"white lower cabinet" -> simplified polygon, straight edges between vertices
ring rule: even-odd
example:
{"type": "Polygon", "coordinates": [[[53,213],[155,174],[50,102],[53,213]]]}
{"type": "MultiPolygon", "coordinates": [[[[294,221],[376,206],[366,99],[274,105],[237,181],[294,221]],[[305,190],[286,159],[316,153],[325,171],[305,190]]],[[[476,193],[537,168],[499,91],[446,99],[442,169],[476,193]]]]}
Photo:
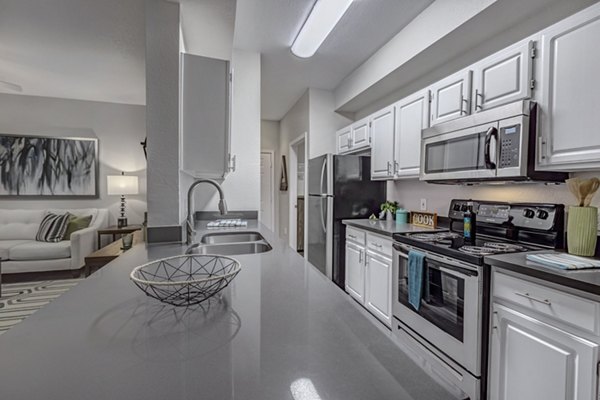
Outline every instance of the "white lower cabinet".
{"type": "MultiPolygon", "coordinates": [[[[529,298],[529,302],[511,305],[505,296],[497,297],[494,290],[495,299],[492,305],[489,378],[489,400],[599,400],[598,385],[598,368],[600,360],[600,338],[581,329],[537,312],[540,306],[551,309],[554,305],[553,297],[536,298],[543,287],[535,283],[523,294],[523,280],[518,278],[519,283],[511,293],[517,293],[519,298],[529,298]]],[[[597,316],[593,314],[588,317],[593,320],[597,316]]],[[[558,306],[563,299],[558,299],[558,306]]]]}
{"type": "Polygon", "coordinates": [[[376,317],[389,327],[391,327],[392,314],[391,305],[392,298],[391,294],[392,282],[392,240],[388,238],[368,232],[357,235],[355,228],[349,229],[346,235],[345,256],[345,288],[346,292],[361,304],[376,317]]]}
{"type": "Polygon", "coordinates": [[[345,288],[347,293],[361,303],[364,303],[365,285],[365,274],[364,259],[365,247],[347,241],[345,250],[346,260],[345,288]]]}
{"type": "Polygon", "coordinates": [[[392,259],[377,253],[367,250],[366,255],[366,276],[365,305],[368,310],[387,325],[391,327],[391,284],[392,259]]]}

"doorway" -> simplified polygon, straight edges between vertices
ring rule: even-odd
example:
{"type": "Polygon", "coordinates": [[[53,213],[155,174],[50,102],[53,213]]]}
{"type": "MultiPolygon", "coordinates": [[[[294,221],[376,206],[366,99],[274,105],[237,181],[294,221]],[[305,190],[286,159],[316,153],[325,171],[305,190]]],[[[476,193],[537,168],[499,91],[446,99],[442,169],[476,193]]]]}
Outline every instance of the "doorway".
{"type": "Polygon", "coordinates": [[[260,202],[259,221],[274,232],[275,220],[274,193],[274,151],[261,151],[260,164],[260,202]]]}
{"type": "Polygon", "coordinates": [[[289,192],[289,245],[300,254],[305,256],[306,224],[306,211],[304,205],[304,196],[306,192],[307,157],[306,132],[290,143],[289,153],[290,157],[289,192]]]}

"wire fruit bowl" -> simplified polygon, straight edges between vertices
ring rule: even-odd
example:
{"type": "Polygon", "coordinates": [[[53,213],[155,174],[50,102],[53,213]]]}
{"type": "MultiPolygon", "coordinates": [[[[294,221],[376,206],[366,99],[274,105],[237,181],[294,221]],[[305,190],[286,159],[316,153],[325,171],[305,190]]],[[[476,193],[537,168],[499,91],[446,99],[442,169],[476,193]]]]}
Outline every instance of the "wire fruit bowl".
{"type": "Polygon", "coordinates": [[[217,255],[203,255],[194,254],[175,256],[161,259],[138,266],[130,273],[130,279],[147,295],[163,302],[177,306],[186,306],[200,303],[217,294],[233,280],[241,270],[241,264],[236,260],[229,257],[217,255]]]}

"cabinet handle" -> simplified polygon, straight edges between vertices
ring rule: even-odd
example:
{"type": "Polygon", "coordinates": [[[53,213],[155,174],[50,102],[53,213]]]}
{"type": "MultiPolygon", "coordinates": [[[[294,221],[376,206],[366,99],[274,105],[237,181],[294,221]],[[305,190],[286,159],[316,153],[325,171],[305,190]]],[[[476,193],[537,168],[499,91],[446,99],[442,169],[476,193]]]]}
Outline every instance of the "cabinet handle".
{"type": "Polygon", "coordinates": [[[399,172],[399,163],[396,161],[394,161],[394,174],[398,174],[399,172]]]}
{"type": "Polygon", "coordinates": [[[374,242],[371,242],[371,246],[372,245],[375,247],[380,248],[384,247],[380,244],[378,244],[374,242]]]}
{"type": "Polygon", "coordinates": [[[362,263],[363,257],[363,251],[361,251],[363,250],[359,251],[359,263],[362,263]]]}
{"type": "Polygon", "coordinates": [[[350,136],[348,138],[348,148],[351,148],[352,146],[352,140],[350,136]]]}
{"type": "Polygon", "coordinates": [[[348,234],[348,238],[349,237],[353,239],[356,239],[356,236],[354,235],[348,234]]]}
{"type": "Polygon", "coordinates": [[[461,115],[465,114],[464,115],[468,114],[468,100],[463,97],[465,96],[461,95],[461,106],[460,113],[461,115]],[[464,104],[467,106],[463,109],[462,105],[464,104]]]}
{"type": "Polygon", "coordinates": [[[544,159],[545,161],[546,156],[545,154],[545,150],[544,146],[546,145],[546,142],[542,136],[541,136],[539,137],[538,138],[538,149],[537,149],[539,156],[539,162],[542,163],[544,159]]]}
{"type": "Polygon", "coordinates": [[[475,110],[482,109],[483,99],[483,95],[480,93],[479,92],[477,88],[475,91],[475,110]],[[481,98],[481,105],[478,104],[478,99],[481,98]]]}
{"type": "Polygon", "coordinates": [[[391,168],[391,164],[388,160],[387,165],[387,174],[388,176],[391,175],[391,171],[390,173],[391,168]]]}
{"type": "Polygon", "coordinates": [[[515,296],[516,295],[529,299],[529,300],[537,302],[550,306],[552,305],[551,301],[547,299],[539,299],[532,296],[528,293],[523,293],[515,292],[515,296]]]}

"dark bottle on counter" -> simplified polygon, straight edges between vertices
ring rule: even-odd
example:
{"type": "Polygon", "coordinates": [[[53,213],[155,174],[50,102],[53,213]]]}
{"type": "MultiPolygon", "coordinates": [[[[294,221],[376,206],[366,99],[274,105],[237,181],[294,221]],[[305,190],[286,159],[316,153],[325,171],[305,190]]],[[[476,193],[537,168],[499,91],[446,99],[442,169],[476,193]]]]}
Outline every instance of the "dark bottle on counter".
{"type": "Polygon", "coordinates": [[[473,209],[473,202],[467,202],[467,209],[464,214],[464,220],[463,218],[464,228],[464,240],[466,244],[475,244],[476,236],[476,214],[473,209]]]}

